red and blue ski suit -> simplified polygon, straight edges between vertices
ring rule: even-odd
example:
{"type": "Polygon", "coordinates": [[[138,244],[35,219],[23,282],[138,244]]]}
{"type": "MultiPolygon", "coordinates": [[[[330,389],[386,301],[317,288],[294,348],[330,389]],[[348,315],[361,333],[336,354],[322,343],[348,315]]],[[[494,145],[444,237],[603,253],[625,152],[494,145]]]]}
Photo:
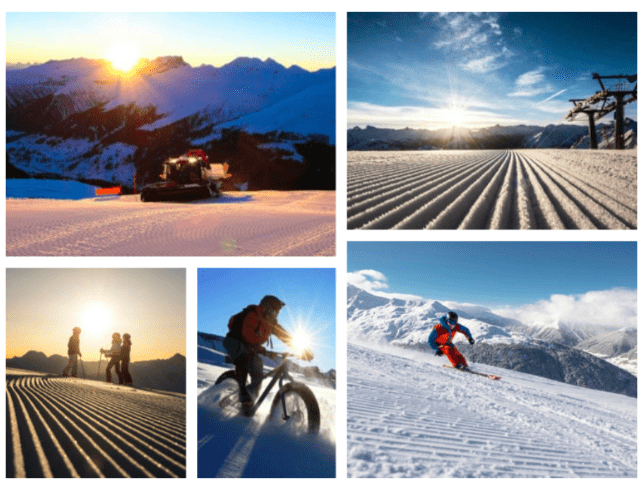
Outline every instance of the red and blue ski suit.
{"type": "Polygon", "coordinates": [[[435,325],[428,339],[429,346],[435,351],[439,350],[448,357],[449,360],[454,367],[461,363],[464,367],[468,366],[466,359],[457,349],[452,342],[456,332],[464,334],[469,339],[473,338],[468,328],[456,323],[453,329],[448,325],[446,315],[440,318],[439,323],[435,325]]]}

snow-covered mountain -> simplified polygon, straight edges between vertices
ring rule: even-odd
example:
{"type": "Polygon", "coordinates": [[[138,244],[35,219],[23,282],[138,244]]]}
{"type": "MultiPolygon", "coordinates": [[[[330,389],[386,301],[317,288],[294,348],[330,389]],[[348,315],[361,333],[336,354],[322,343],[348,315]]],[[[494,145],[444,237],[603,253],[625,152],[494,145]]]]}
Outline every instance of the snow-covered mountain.
{"type": "MultiPolygon", "coordinates": [[[[495,126],[477,129],[454,127],[439,130],[413,129],[383,129],[369,126],[365,128],[355,127],[348,130],[347,135],[348,150],[414,150],[437,149],[505,149],[528,148],[589,148],[589,142],[585,141],[588,131],[587,126],[575,124],[551,125],[543,127],[535,125],[495,126]]],[[[597,131],[601,137],[600,148],[613,147],[613,124],[606,123],[597,125],[597,131]]],[[[636,147],[636,122],[628,119],[626,127],[626,148],[636,147]]]]}
{"type": "MultiPolygon", "coordinates": [[[[615,147],[615,130],[613,124],[602,124],[597,127],[597,141],[599,149],[610,149],[615,147]]],[[[637,122],[629,118],[625,118],[624,123],[624,148],[635,148],[637,145],[637,122]]],[[[588,149],[590,146],[590,139],[588,133],[574,144],[571,148],[584,149],[588,149]]]]}
{"type": "Polygon", "coordinates": [[[175,55],[138,63],[135,76],[123,77],[114,73],[106,61],[86,59],[58,61],[7,71],[7,170],[16,168],[28,174],[88,181],[95,180],[132,187],[135,174],[139,184],[156,180],[161,162],[169,156],[177,156],[190,147],[204,148],[209,154],[225,155],[236,183],[249,182],[250,188],[273,188],[268,181],[260,180],[256,173],[273,171],[295,189],[312,172],[326,184],[334,177],[334,159],[327,156],[321,161],[310,155],[310,144],[335,145],[335,68],[309,72],[297,66],[285,67],[271,59],[239,58],[219,68],[207,65],[192,67],[175,55]],[[251,146],[260,156],[246,154],[251,146]],[[239,141],[239,133],[250,134],[239,141]]]}
{"type": "Polygon", "coordinates": [[[516,320],[502,317],[486,309],[474,305],[450,302],[446,304],[433,300],[378,296],[349,284],[347,294],[347,329],[349,341],[364,341],[416,349],[432,352],[428,346],[428,336],[441,317],[451,310],[458,312],[461,323],[470,329],[476,341],[475,346],[470,346],[463,337],[457,336],[454,341],[469,360],[521,371],[577,385],[636,396],[636,378],[630,372],[637,362],[628,361],[625,366],[623,355],[632,348],[624,348],[617,367],[606,360],[586,352],[580,344],[591,338],[609,336],[614,328],[591,326],[583,328],[562,323],[527,326],[516,320]]]}
{"type": "Polygon", "coordinates": [[[474,370],[501,375],[501,380],[495,381],[443,367],[444,358],[406,348],[349,342],[347,358],[347,473],[349,478],[545,478],[615,478],[637,476],[637,400],[631,397],[574,386],[527,374],[475,363],[474,370]]]}

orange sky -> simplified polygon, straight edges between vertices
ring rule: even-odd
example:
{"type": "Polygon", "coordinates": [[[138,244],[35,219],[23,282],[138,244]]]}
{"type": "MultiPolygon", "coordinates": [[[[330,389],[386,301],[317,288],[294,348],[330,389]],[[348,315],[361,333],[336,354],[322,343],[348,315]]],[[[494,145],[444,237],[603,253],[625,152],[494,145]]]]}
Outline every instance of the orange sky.
{"type": "Polygon", "coordinates": [[[186,355],[185,334],[186,336],[185,269],[10,269],[7,273],[6,357],[22,356],[29,350],[41,351],[48,356],[55,354],[66,356],[68,341],[74,326],[81,327],[80,347],[84,361],[96,361],[100,358],[99,348],[109,348],[112,332],[129,333],[132,339],[132,361],[166,359],[177,353],[186,355]]]}

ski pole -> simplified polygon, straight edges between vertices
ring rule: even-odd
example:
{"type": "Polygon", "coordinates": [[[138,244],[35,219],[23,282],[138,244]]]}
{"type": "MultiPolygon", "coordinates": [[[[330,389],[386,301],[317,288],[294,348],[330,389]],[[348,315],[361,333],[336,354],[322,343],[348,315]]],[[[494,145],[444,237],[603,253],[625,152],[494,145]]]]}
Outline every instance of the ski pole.
{"type": "Polygon", "coordinates": [[[97,380],[99,377],[100,370],[100,366],[102,359],[102,353],[101,351],[100,355],[98,367],[97,372],[97,380]]]}
{"type": "Polygon", "coordinates": [[[83,378],[87,378],[86,377],[84,369],[84,366],[82,358],[80,358],[81,366],[81,368],[83,372],[83,378]]]}

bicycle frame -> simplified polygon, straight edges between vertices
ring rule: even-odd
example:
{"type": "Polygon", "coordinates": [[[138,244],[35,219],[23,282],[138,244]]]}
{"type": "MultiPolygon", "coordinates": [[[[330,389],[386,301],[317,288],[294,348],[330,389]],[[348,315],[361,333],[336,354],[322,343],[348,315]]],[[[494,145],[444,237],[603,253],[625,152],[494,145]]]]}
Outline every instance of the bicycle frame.
{"type": "MultiPolygon", "coordinates": [[[[287,378],[288,379],[293,380],[288,372],[287,365],[287,360],[288,354],[284,354],[282,362],[276,367],[264,375],[264,379],[273,376],[272,379],[261,395],[254,404],[250,411],[253,416],[277,382],[279,382],[279,388],[283,388],[283,380],[287,378]]],[[[282,405],[284,412],[285,418],[288,419],[286,412],[285,402],[282,396],[282,405]]]]}

